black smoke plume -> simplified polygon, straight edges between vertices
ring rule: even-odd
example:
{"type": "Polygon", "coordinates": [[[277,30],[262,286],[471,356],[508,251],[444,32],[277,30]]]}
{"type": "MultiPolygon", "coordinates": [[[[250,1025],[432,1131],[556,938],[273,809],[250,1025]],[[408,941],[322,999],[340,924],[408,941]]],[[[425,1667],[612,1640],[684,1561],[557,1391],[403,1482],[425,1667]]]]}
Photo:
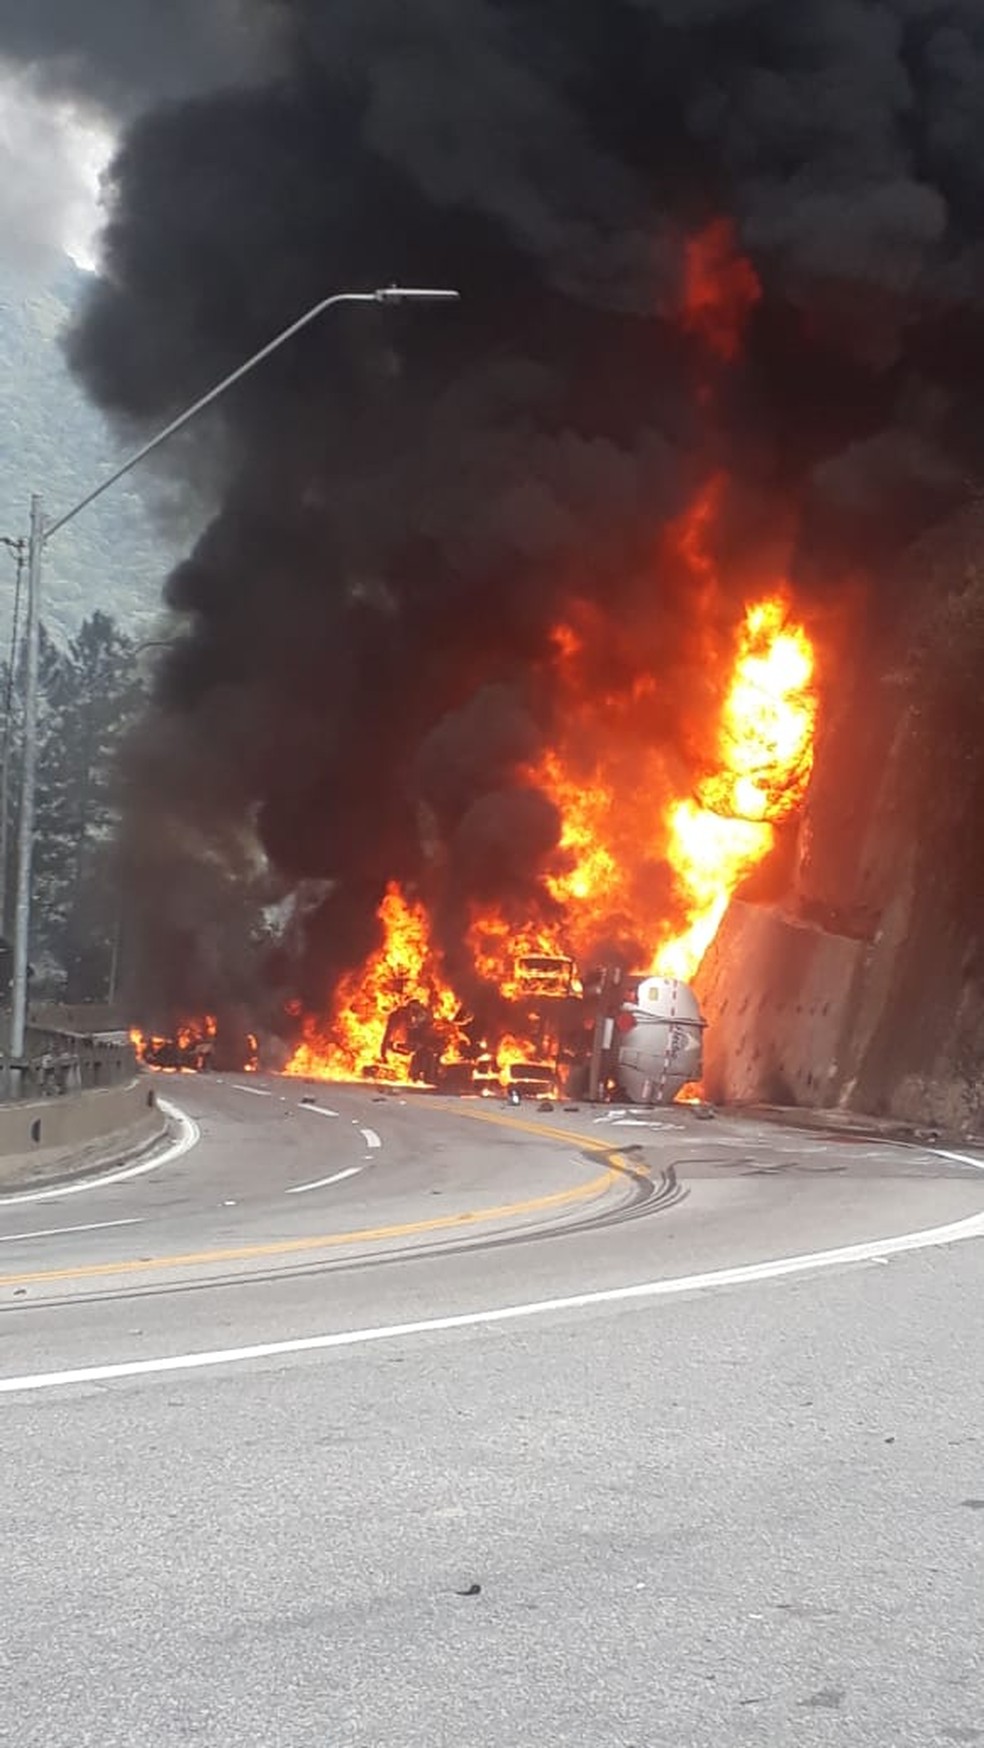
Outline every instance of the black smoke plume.
{"type": "Polygon", "coordinates": [[[54,88],[92,99],[112,109],[130,113],[152,99],[173,99],[219,84],[254,78],[263,70],[269,73],[283,17],[276,0],[231,0],[29,0],[0,0],[0,52],[14,62],[41,70],[54,88]]]}
{"type": "MultiPolygon", "coordinates": [[[[322,1009],[330,981],[371,943],[373,910],[386,880],[437,881],[451,918],[490,884],[521,897],[558,832],[552,809],[515,789],[514,770],[550,725],[549,629],[572,594],[596,602],[606,623],[630,628],[634,663],[660,675],[661,729],[670,739],[689,608],[684,586],[653,563],[657,533],[713,468],[727,470],[729,557],[754,552],[779,512],[799,516],[798,582],[814,593],[872,567],[956,502],[982,461],[979,367],[984,359],[984,12],[974,0],[341,0],[258,2],[238,10],[239,46],[220,89],[139,116],[116,161],[105,272],[71,341],[71,360],[101,406],[130,419],[160,422],[321,295],[392,281],[457,285],[461,309],[335,312],[247,381],[211,425],[226,481],[209,531],[166,586],[183,633],[163,663],[156,705],[130,752],[127,846],[140,874],[133,933],[145,998],[250,997],[249,905],[295,886],[314,896],[268,972],[276,987],[322,1009]],[[762,284],[740,361],[715,367],[699,335],[680,326],[685,238],[727,215],[762,284]],[[266,83],[241,83],[242,55],[274,32],[279,54],[266,83]]],[[[87,33],[84,64],[119,82],[152,9],[120,4],[134,25],[128,48],[87,33]]],[[[36,6],[30,16],[60,17],[51,52],[82,56],[82,20],[114,9],[36,6]]],[[[230,12],[198,0],[188,10],[199,33],[230,12]]],[[[606,684],[631,678],[605,646],[606,684]]]]}

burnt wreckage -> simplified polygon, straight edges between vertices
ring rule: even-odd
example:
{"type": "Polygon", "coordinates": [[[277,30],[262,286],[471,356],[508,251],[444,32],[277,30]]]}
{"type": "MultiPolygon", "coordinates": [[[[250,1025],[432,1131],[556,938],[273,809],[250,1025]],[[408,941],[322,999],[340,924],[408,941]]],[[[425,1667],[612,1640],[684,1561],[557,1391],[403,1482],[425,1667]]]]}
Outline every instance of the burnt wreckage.
{"type": "Polygon", "coordinates": [[[581,982],[572,958],[532,952],[517,958],[511,995],[498,997],[495,1025],[462,1009],[451,1021],[437,1016],[420,997],[398,1004],[388,1018],[378,1061],[362,1071],[367,1078],[425,1083],[446,1092],[539,1096],[560,1095],[594,1100],[621,1097],[642,1105],[668,1104],[688,1085],[699,1082],[702,1072],[704,1023],[697,1000],[689,985],[666,976],[627,975],[617,968],[600,968],[581,982]]]}

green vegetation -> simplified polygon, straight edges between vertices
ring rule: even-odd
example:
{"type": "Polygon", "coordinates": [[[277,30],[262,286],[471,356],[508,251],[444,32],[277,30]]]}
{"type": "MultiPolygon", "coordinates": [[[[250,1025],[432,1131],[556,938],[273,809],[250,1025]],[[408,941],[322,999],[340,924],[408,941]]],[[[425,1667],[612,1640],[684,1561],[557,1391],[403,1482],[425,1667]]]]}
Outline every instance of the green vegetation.
{"type": "MultiPolygon", "coordinates": [[[[119,801],[117,757],[124,736],[145,698],[133,644],[112,618],[97,609],[64,646],[43,636],[40,682],[38,794],[36,824],[32,956],[36,991],[72,1002],[107,999],[113,983],[119,943],[120,886],[115,854],[119,801]]],[[[11,723],[10,800],[7,868],[8,920],[13,908],[17,803],[21,765],[21,684],[16,685],[11,723]]],[[[3,698],[7,690],[6,668],[0,671],[3,698]]]]}

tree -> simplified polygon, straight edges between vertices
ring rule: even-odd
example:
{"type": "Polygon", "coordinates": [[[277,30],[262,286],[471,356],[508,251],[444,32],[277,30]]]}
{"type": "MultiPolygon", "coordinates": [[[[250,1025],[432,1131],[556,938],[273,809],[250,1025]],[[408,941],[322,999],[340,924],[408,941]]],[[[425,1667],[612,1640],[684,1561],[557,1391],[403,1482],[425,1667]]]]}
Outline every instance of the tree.
{"type": "Polygon", "coordinates": [[[113,847],[118,820],[116,762],[120,741],[143,701],[143,687],[135,668],[133,644],[110,616],[97,609],[63,649],[45,635],[41,644],[38,791],[34,866],[33,955],[67,1000],[106,999],[118,946],[119,894],[114,868],[113,847]]]}

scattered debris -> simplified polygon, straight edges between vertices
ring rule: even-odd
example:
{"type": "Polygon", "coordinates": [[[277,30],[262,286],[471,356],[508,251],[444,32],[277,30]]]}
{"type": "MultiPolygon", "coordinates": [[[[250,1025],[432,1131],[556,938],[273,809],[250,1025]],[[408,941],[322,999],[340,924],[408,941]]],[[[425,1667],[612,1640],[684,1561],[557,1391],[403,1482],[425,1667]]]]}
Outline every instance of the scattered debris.
{"type": "Polygon", "coordinates": [[[842,1705],[845,1697],[845,1691],[839,1688],[831,1687],[825,1687],[798,1702],[801,1708],[831,1710],[839,1709],[842,1705]]]}

